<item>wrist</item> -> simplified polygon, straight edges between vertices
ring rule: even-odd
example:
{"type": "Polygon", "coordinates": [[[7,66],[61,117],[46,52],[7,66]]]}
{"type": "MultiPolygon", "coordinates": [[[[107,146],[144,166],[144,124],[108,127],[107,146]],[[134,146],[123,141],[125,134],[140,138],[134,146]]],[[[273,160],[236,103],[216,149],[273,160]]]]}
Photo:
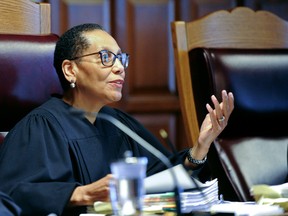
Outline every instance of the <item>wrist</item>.
{"type": "Polygon", "coordinates": [[[207,159],[207,155],[206,155],[200,159],[197,158],[193,156],[193,148],[190,148],[188,152],[187,153],[187,158],[190,163],[197,165],[201,165],[205,163],[207,159]]]}
{"type": "Polygon", "coordinates": [[[70,198],[68,206],[78,206],[81,201],[81,197],[79,191],[81,191],[80,187],[79,189],[80,186],[79,186],[75,188],[70,198]]]}
{"type": "Polygon", "coordinates": [[[208,153],[210,147],[211,146],[206,144],[202,142],[201,143],[198,139],[197,142],[193,145],[192,149],[194,150],[190,152],[192,153],[191,154],[193,158],[200,160],[204,158],[208,153]]]}
{"type": "Polygon", "coordinates": [[[87,205],[91,204],[90,197],[86,192],[87,191],[86,188],[88,186],[79,186],[75,188],[70,198],[69,205],[70,206],[80,206],[87,205]]]}

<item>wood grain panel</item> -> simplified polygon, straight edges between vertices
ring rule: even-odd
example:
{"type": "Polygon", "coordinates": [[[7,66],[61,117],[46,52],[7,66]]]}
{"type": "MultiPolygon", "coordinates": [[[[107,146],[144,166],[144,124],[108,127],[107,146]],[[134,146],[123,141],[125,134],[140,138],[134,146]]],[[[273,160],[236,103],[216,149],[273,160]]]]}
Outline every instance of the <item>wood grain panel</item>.
{"type": "Polygon", "coordinates": [[[20,0],[16,1],[10,0],[1,1],[0,8],[0,21],[1,19],[0,31],[1,33],[16,34],[47,34],[51,33],[50,10],[50,4],[42,3],[35,3],[28,0],[20,0]]]}
{"type": "Polygon", "coordinates": [[[250,1],[246,1],[246,6],[251,8],[254,10],[266,10],[278,15],[280,17],[286,20],[288,20],[288,12],[287,14],[288,8],[288,1],[286,0],[248,0],[250,1]]]}
{"type": "Polygon", "coordinates": [[[137,114],[139,115],[134,115],[135,118],[142,123],[154,134],[155,134],[159,141],[166,147],[171,151],[171,149],[167,143],[160,135],[160,130],[163,129],[167,132],[168,136],[175,148],[177,148],[176,144],[176,135],[175,130],[176,118],[168,114],[161,114],[157,115],[153,114],[147,115],[141,115],[137,114]],[[157,119],[156,123],[155,119],[157,119]]]}
{"type": "Polygon", "coordinates": [[[171,50],[172,46],[170,32],[170,28],[169,23],[174,19],[173,8],[173,1],[165,0],[160,1],[156,0],[145,1],[127,0],[118,0],[115,5],[117,13],[115,18],[116,22],[115,30],[115,34],[120,44],[127,49],[131,56],[131,62],[127,74],[128,86],[125,93],[128,94],[127,101],[129,103],[139,103],[144,101],[149,102],[154,105],[162,101],[161,97],[165,97],[170,105],[174,107],[173,103],[177,103],[177,99],[175,96],[175,82],[173,56],[171,50]],[[127,23],[126,27],[122,28],[122,22],[126,20],[127,23]]]}
{"type": "Polygon", "coordinates": [[[208,14],[210,13],[218,10],[229,9],[237,6],[237,0],[178,0],[180,1],[176,1],[177,15],[176,20],[187,21],[191,21],[208,14]]]}
{"type": "Polygon", "coordinates": [[[103,26],[107,32],[111,32],[111,19],[110,21],[111,13],[111,8],[110,1],[104,0],[80,0],[82,1],[76,0],[50,0],[52,8],[52,12],[55,17],[53,15],[52,18],[53,25],[52,29],[55,33],[60,34],[64,33],[68,29],[76,25],[84,23],[97,23],[103,26]],[[58,17],[58,23],[57,19],[58,17]]]}

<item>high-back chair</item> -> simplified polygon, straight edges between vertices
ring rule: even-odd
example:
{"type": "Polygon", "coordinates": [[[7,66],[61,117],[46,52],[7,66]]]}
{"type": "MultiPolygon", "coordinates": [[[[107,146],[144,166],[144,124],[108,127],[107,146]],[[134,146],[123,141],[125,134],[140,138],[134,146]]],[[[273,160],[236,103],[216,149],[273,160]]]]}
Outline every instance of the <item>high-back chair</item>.
{"type": "Polygon", "coordinates": [[[53,66],[53,59],[55,44],[58,39],[57,35],[51,33],[50,24],[50,5],[46,3],[34,3],[29,0],[3,0],[0,5],[0,99],[0,105],[1,109],[0,116],[0,143],[2,143],[4,137],[15,124],[31,110],[45,101],[54,93],[60,93],[62,92],[58,78],[53,66]]]}
{"type": "Polygon", "coordinates": [[[198,20],[190,22],[176,21],[171,23],[176,70],[177,86],[187,137],[191,147],[199,135],[200,125],[207,112],[204,104],[211,101],[210,97],[213,93],[221,100],[221,89],[233,92],[235,97],[235,108],[229,120],[227,127],[211,147],[208,154],[208,162],[212,178],[218,178],[219,184],[219,192],[228,200],[244,201],[253,200],[250,190],[251,186],[257,184],[281,184],[287,180],[287,160],[288,130],[282,127],[282,122],[288,121],[288,39],[288,23],[268,11],[254,11],[248,8],[240,7],[229,11],[218,11],[210,14],[198,20]]]}

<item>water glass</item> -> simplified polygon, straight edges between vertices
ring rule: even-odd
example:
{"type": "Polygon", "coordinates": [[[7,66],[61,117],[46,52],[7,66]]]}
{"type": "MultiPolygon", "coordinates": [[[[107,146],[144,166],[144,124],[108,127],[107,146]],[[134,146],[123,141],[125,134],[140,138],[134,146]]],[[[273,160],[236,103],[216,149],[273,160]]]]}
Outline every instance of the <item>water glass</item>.
{"type": "Polygon", "coordinates": [[[126,157],[128,158],[111,163],[111,170],[114,177],[110,183],[110,198],[113,211],[115,215],[126,216],[142,215],[143,204],[145,192],[144,184],[144,180],[146,176],[147,158],[145,157],[126,157]]]}

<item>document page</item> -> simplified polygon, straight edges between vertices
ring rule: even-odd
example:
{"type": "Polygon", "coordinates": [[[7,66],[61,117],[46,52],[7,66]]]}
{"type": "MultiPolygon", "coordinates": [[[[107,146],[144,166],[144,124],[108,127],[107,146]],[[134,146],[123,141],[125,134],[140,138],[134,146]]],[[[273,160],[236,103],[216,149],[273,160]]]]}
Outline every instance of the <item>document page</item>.
{"type": "Polygon", "coordinates": [[[144,182],[144,186],[146,191],[146,194],[153,193],[160,193],[172,191],[174,190],[176,183],[184,190],[195,189],[197,188],[197,184],[200,188],[208,187],[214,183],[212,181],[204,184],[194,178],[193,182],[192,178],[181,164],[180,164],[168,169],[162,171],[151,176],[145,178],[144,182]],[[177,182],[175,182],[172,176],[172,172],[174,172],[175,176],[176,176],[177,182]]]}

